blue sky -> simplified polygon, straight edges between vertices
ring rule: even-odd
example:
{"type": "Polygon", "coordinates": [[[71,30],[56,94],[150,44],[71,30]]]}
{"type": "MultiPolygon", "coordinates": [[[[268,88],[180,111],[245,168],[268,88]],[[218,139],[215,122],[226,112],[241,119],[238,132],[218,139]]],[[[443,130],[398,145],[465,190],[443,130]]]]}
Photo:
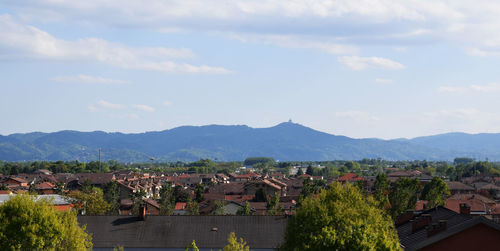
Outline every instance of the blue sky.
{"type": "Polygon", "coordinates": [[[289,119],[321,131],[359,138],[363,137],[392,138],[421,136],[454,131],[473,133],[486,132],[500,132],[500,32],[500,1],[406,1],[376,0],[300,1],[296,0],[252,1],[187,1],[137,1],[121,0],[99,1],[75,1],[57,0],[23,1],[5,0],[0,3],[0,113],[0,134],[38,131],[51,132],[61,130],[140,132],[162,130],[184,125],[229,124],[244,124],[254,127],[269,127],[289,119]]]}

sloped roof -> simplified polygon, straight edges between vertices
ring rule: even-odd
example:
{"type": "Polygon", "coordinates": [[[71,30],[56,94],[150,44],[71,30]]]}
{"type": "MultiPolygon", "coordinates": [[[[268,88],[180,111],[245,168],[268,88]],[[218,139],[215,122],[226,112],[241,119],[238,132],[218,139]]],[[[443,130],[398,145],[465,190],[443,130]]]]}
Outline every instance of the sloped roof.
{"type": "Polygon", "coordinates": [[[467,190],[474,191],[475,189],[474,187],[467,185],[461,182],[451,181],[446,181],[445,183],[447,184],[450,190],[467,190]]]}
{"type": "Polygon", "coordinates": [[[222,249],[227,243],[227,238],[230,232],[235,232],[236,236],[243,238],[252,249],[265,248],[276,248],[283,242],[288,217],[280,216],[147,216],[144,222],[137,217],[125,216],[78,216],[79,223],[87,225],[87,231],[93,235],[94,248],[100,248],[122,246],[126,248],[183,248],[195,240],[198,248],[222,249]]]}
{"type": "MultiPolygon", "coordinates": [[[[415,245],[417,245],[427,239],[427,229],[423,228],[415,232],[412,232],[411,227],[412,222],[406,222],[396,228],[399,236],[400,243],[405,250],[413,250],[415,245]]],[[[433,223],[442,220],[447,220],[447,229],[453,228],[455,226],[463,223],[472,219],[472,217],[464,215],[459,214],[453,211],[440,206],[433,209],[427,210],[422,213],[428,214],[431,216],[431,220],[433,223]]]]}
{"type": "Polygon", "coordinates": [[[363,178],[358,175],[354,173],[349,173],[343,176],[338,178],[337,180],[340,181],[356,181],[363,180],[363,178]]]}
{"type": "MultiPolygon", "coordinates": [[[[499,237],[500,235],[500,224],[494,222],[490,220],[483,217],[475,217],[471,219],[463,221],[451,227],[449,227],[444,231],[435,235],[429,237],[417,243],[411,247],[405,250],[419,250],[434,243],[438,242],[444,239],[459,233],[470,228],[480,224],[485,225],[497,231],[499,237]]],[[[478,250],[483,250],[480,248],[481,243],[479,241],[477,244],[478,250]]],[[[475,241],[472,238],[471,241],[475,241]]]]}
{"type": "Polygon", "coordinates": [[[51,189],[52,189],[56,186],[49,182],[44,182],[42,183],[41,183],[37,185],[38,189],[42,190],[51,189]]]}

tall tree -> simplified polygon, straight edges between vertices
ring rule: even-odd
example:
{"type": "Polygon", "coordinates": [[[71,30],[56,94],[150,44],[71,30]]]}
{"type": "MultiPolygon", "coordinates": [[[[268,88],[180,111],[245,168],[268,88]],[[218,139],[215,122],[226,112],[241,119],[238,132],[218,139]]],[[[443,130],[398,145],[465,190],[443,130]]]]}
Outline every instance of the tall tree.
{"type": "Polygon", "coordinates": [[[236,214],[239,215],[251,215],[252,213],[251,207],[249,202],[247,201],[246,200],[244,207],[238,209],[236,214]]]}
{"type": "Polygon", "coordinates": [[[399,243],[396,231],[393,223],[389,216],[376,206],[374,199],[370,196],[363,196],[359,189],[348,183],[343,185],[339,183],[332,183],[329,188],[324,190],[316,197],[311,196],[306,198],[297,210],[295,215],[289,220],[285,236],[285,242],[280,249],[289,251],[302,250],[306,251],[311,250],[399,250],[399,243]]]}
{"type": "Polygon", "coordinates": [[[160,197],[159,201],[160,207],[160,214],[163,215],[170,215],[172,214],[175,207],[175,201],[174,190],[170,182],[169,182],[162,186],[159,193],[160,197]]]}
{"type": "Polygon", "coordinates": [[[195,251],[199,251],[198,247],[196,245],[195,240],[193,240],[192,243],[185,247],[185,251],[191,251],[189,250],[195,251]]]}
{"type": "Polygon", "coordinates": [[[446,198],[450,195],[450,191],[448,186],[441,178],[437,177],[434,177],[431,182],[427,183],[424,187],[422,191],[422,199],[428,201],[427,207],[432,208],[439,206],[444,206],[445,204],[446,198]]]}
{"type": "Polygon", "coordinates": [[[390,182],[388,179],[387,175],[385,173],[381,173],[376,176],[376,179],[374,185],[374,194],[373,194],[376,201],[378,202],[379,208],[384,209],[388,208],[390,204],[388,196],[390,189],[390,182]]]}
{"type": "Polygon", "coordinates": [[[103,197],[106,202],[110,205],[109,212],[111,214],[118,214],[120,206],[119,202],[120,190],[118,182],[114,181],[112,181],[107,184],[106,185],[103,190],[103,197]]]}
{"type": "Polygon", "coordinates": [[[195,201],[189,199],[186,203],[186,209],[190,215],[199,215],[199,204],[195,201]]]}
{"type": "Polygon", "coordinates": [[[228,243],[223,249],[223,251],[249,251],[250,248],[243,239],[243,238],[238,239],[235,234],[234,232],[231,232],[228,237],[228,243]]]}
{"type": "Polygon", "coordinates": [[[216,215],[224,215],[226,214],[225,205],[225,201],[221,200],[216,200],[214,203],[213,207],[211,211],[211,214],[216,215]]]}
{"type": "Polygon", "coordinates": [[[68,194],[69,197],[75,199],[75,203],[79,209],[82,214],[89,215],[103,215],[108,212],[110,207],[108,203],[104,200],[103,195],[103,191],[98,188],[94,188],[88,193],[78,191],[74,191],[68,194]]]}
{"type": "Polygon", "coordinates": [[[419,191],[420,190],[419,183],[418,179],[400,178],[395,183],[394,187],[389,195],[389,199],[391,204],[391,214],[394,219],[400,215],[407,210],[415,209],[419,191]]]}
{"type": "Polygon", "coordinates": [[[75,214],[71,212],[57,212],[49,201],[43,200],[35,200],[29,195],[24,194],[11,197],[9,200],[0,205],[0,250],[92,250],[91,236],[85,232],[85,228],[79,226],[75,214]]]}
{"type": "Polygon", "coordinates": [[[275,193],[273,197],[268,201],[266,206],[268,215],[278,215],[282,214],[283,210],[283,209],[284,208],[280,207],[279,202],[280,198],[279,193],[275,193]]]}

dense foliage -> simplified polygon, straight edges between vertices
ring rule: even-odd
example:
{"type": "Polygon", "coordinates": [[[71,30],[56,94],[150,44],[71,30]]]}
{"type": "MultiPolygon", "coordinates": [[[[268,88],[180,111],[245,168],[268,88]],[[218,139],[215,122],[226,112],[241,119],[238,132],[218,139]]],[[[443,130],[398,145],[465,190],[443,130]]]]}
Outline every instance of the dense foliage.
{"type": "Polygon", "coordinates": [[[450,195],[450,191],[447,184],[440,178],[438,177],[434,177],[431,182],[427,183],[422,190],[421,199],[429,201],[428,202],[427,207],[429,208],[433,208],[437,206],[444,206],[445,204],[446,198],[450,195]]]}
{"type": "Polygon", "coordinates": [[[399,250],[399,241],[392,221],[384,211],[377,208],[376,203],[371,196],[365,197],[355,186],[348,184],[332,183],[329,187],[318,194],[317,198],[309,197],[304,200],[294,216],[290,220],[286,231],[285,242],[281,248],[283,250],[361,250],[399,250]]]}
{"type": "Polygon", "coordinates": [[[85,232],[85,227],[80,227],[77,222],[76,215],[71,212],[57,212],[49,201],[43,200],[34,200],[34,198],[28,195],[17,195],[0,205],[0,250],[91,250],[92,246],[91,240],[91,236],[85,232]]]}

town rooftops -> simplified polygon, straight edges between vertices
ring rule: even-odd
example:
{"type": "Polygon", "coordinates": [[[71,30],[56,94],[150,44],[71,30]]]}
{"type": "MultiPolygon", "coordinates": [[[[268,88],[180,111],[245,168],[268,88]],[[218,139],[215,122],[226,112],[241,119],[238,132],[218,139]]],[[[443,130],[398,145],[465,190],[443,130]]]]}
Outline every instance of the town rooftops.
{"type": "Polygon", "coordinates": [[[226,245],[228,236],[231,232],[235,232],[236,236],[243,238],[252,249],[268,249],[272,250],[282,244],[288,218],[284,216],[146,216],[145,220],[134,216],[78,216],[79,224],[86,225],[87,230],[93,237],[94,248],[111,248],[119,246],[126,248],[184,248],[194,240],[199,248],[220,249],[226,245]]]}

